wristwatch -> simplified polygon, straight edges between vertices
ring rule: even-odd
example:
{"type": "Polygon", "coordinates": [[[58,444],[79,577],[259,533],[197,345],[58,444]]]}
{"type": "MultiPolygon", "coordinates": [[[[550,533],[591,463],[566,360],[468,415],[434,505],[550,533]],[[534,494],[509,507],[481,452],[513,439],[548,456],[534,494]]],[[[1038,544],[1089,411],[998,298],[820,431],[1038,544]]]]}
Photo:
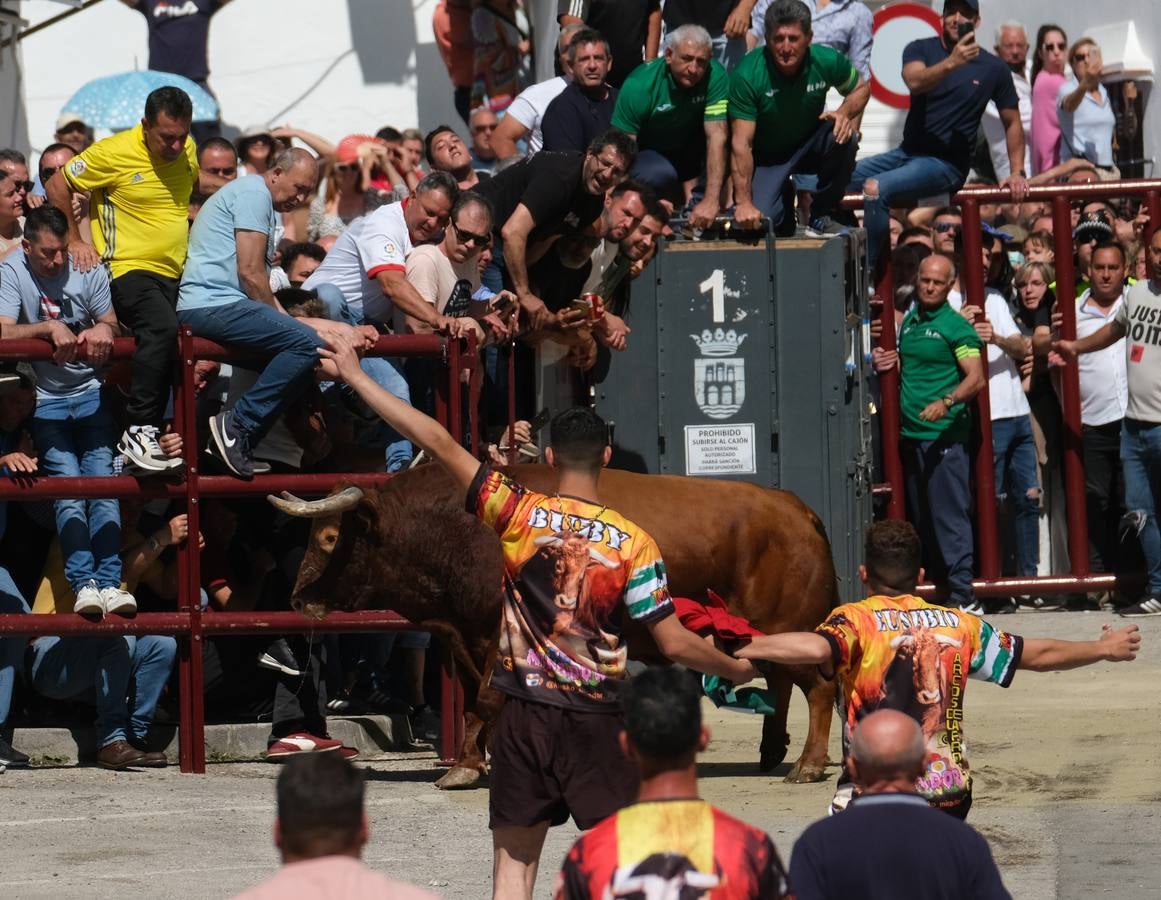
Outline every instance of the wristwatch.
{"type": "Polygon", "coordinates": [[[955,403],[954,398],[949,394],[942,396],[942,401],[947,409],[951,410],[950,409],[955,403]]]}
{"type": "Polygon", "coordinates": [[[147,544],[151,552],[155,554],[160,554],[164,548],[162,544],[152,535],[147,540],[147,544]]]}

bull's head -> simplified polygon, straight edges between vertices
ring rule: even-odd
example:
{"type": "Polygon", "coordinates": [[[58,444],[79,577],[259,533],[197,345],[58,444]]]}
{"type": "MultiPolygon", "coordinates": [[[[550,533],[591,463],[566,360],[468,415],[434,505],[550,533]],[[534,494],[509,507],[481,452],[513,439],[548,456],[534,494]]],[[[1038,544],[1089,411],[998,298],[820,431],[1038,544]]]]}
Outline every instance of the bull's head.
{"type": "Polygon", "coordinates": [[[368,541],[373,541],[378,529],[372,510],[364,510],[364,492],[359,487],[351,486],[320,500],[303,500],[288,492],[282,492],[280,496],[268,495],[267,499],[274,506],[288,515],[315,520],[290,601],[293,608],[312,618],[322,618],[329,610],[337,608],[353,608],[355,599],[348,586],[335,590],[348,564],[368,541]],[[359,510],[358,521],[352,516],[343,529],[345,513],[359,510]]]}
{"type": "Polygon", "coordinates": [[[590,564],[598,564],[610,569],[619,568],[618,564],[611,561],[592,546],[587,538],[579,534],[562,533],[553,535],[546,535],[535,538],[534,543],[543,548],[554,558],[554,603],[559,609],[574,610],[578,607],[584,585],[585,573],[590,564]]]}
{"type": "Polygon", "coordinates": [[[934,633],[925,629],[919,629],[915,633],[899,635],[891,641],[891,646],[901,654],[910,657],[912,664],[912,681],[917,702],[925,706],[934,706],[942,700],[942,651],[945,646],[959,647],[961,642],[948,636],[934,633]]]}

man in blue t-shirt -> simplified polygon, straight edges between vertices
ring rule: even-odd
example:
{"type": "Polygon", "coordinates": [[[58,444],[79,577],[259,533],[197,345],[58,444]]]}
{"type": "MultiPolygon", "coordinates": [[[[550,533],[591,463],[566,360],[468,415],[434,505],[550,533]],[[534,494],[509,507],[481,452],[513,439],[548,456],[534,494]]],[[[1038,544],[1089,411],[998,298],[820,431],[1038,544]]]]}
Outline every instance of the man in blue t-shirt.
{"type": "Polygon", "coordinates": [[[268,270],[274,250],[275,212],[288,212],[304,203],[317,182],[317,160],[304,150],[292,149],[280,154],[266,173],[237,179],[216,192],[202,207],[191,230],[188,257],[179,290],[177,307],[178,321],[191,327],[198,336],[267,356],[273,354],[257,381],[233,406],[210,419],[211,447],[233,474],[248,479],[256,472],[252,450],[288,404],[293,402],[309,387],[323,341],[315,330],[285,314],[270,288],[268,270]]]}
{"type": "Polygon", "coordinates": [[[913,41],[904,48],[902,75],[911,93],[911,104],[905,124],[903,143],[899,148],[860,161],[854,170],[848,190],[864,193],[864,220],[868,233],[868,260],[872,271],[887,243],[889,228],[889,209],[934,196],[958,192],[965,182],[980,120],[989,101],[995,100],[1004,127],[1012,173],[1000,186],[1011,189],[1014,201],[1020,201],[1028,190],[1024,165],[1024,134],[1011,72],[1004,62],[978,45],[974,30],[979,24],[979,0],[945,0],[941,36],[913,41]]]}

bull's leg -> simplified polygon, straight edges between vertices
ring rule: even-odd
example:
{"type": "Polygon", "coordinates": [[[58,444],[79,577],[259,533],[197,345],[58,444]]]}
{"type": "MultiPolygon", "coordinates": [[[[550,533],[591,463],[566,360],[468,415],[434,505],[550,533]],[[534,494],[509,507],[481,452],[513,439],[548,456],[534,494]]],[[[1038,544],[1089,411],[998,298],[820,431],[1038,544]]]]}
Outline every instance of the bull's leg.
{"type": "Polygon", "coordinates": [[[815,666],[797,666],[790,669],[791,678],[805,694],[809,709],[809,726],[806,740],[802,753],[785,779],[788,783],[809,783],[823,780],[828,758],[829,735],[834,707],[835,693],[835,682],[824,679],[815,666]]]}
{"type": "Polygon", "coordinates": [[[486,755],[487,740],[491,726],[503,705],[504,695],[490,686],[490,673],[495,650],[494,645],[484,657],[485,662],[481,669],[488,674],[482,683],[477,682],[466,673],[461,674],[465,698],[465,730],[464,739],[457,762],[436,783],[436,787],[443,790],[471,788],[477,784],[482,774],[487,772],[486,755]]]}
{"type": "Polygon", "coordinates": [[[775,715],[764,717],[760,750],[759,771],[764,772],[771,771],[783,762],[788,752],[789,738],[787,730],[787,717],[793,682],[788,672],[782,666],[775,666],[766,677],[767,686],[773,696],[775,705],[775,715]]]}

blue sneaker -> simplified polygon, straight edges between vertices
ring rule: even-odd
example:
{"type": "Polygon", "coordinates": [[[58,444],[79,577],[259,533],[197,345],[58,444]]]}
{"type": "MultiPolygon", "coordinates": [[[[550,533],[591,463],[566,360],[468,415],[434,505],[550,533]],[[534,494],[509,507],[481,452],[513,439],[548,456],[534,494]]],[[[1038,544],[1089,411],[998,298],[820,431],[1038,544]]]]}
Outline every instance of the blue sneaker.
{"type": "Polygon", "coordinates": [[[231,411],[224,411],[210,418],[211,449],[233,474],[240,478],[248,480],[254,476],[254,462],[249,446],[249,436],[237,428],[231,411]]]}
{"type": "Polygon", "coordinates": [[[821,217],[813,217],[805,229],[805,236],[815,238],[828,238],[849,234],[849,229],[843,225],[826,216],[821,217]]]}

